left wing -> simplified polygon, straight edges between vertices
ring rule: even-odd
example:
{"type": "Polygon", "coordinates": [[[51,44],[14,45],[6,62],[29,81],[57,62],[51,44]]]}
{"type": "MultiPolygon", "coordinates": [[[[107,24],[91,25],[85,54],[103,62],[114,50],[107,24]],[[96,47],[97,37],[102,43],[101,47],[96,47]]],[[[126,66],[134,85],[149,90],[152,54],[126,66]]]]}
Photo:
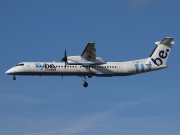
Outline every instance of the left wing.
{"type": "Polygon", "coordinates": [[[89,42],[81,55],[81,57],[82,57],[87,60],[90,61],[95,61],[96,59],[96,54],[95,43],[94,42],[90,42],[90,44],[89,42]]]}

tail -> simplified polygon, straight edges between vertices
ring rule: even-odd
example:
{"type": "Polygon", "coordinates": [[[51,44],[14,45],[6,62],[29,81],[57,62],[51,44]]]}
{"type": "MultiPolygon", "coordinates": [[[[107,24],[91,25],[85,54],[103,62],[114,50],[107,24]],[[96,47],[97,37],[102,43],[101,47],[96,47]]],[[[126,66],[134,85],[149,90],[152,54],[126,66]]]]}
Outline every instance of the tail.
{"type": "Polygon", "coordinates": [[[167,60],[171,50],[172,46],[174,43],[173,38],[171,37],[166,37],[164,40],[156,42],[154,43],[157,45],[152,53],[149,57],[146,62],[146,64],[150,64],[158,66],[165,65],[166,65],[167,60]]]}

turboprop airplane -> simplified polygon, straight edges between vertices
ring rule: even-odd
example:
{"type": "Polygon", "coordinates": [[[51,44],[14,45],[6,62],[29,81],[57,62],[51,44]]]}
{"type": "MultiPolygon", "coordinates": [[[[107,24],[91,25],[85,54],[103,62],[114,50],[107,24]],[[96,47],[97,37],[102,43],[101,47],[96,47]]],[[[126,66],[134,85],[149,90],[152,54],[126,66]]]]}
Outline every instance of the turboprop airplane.
{"type": "Polygon", "coordinates": [[[20,75],[41,76],[77,76],[81,77],[84,83],[83,86],[87,88],[88,84],[85,77],[87,77],[91,78],[92,76],[101,77],[123,76],[133,75],[148,72],[162,69],[167,68],[167,67],[166,63],[171,49],[174,42],[172,37],[166,37],[165,39],[161,41],[155,42],[156,46],[154,50],[148,58],[129,61],[123,62],[107,62],[101,58],[100,57],[96,57],[96,54],[95,43],[93,42],[88,43],[86,47],[80,56],[67,56],[66,51],[65,49],[64,56],[61,60],[61,62],[22,62],[13,67],[5,72],[5,73],[9,75],[13,75],[13,80],[16,80],[16,75],[20,75]]]}

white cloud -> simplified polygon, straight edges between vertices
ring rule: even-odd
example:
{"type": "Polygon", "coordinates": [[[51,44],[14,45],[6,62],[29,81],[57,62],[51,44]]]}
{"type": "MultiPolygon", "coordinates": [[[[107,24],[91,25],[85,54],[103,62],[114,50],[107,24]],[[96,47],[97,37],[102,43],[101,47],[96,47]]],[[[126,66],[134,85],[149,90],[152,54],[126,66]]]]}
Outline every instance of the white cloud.
{"type": "Polygon", "coordinates": [[[157,122],[155,121],[158,119],[163,122],[164,117],[166,117],[166,115],[162,117],[161,115],[152,115],[144,117],[145,116],[138,116],[134,117],[133,111],[129,112],[129,108],[139,107],[141,108],[142,106],[147,105],[154,103],[158,100],[159,102],[159,98],[143,98],[145,99],[137,100],[130,100],[126,102],[122,102],[114,104],[108,109],[98,113],[89,114],[85,116],[80,116],[77,118],[66,122],[64,119],[62,124],[62,119],[60,118],[47,119],[46,121],[41,121],[36,120],[31,123],[32,129],[34,129],[34,126],[36,125],[38,130],[34,130],[30,132],[25,131],[27,134],[24,135],[72,135],[83,134],[99,130],[103,133],[105,133],[105,129],[109,128],[107,132],[114,131],[114,133],[123,133],[123,129],[125,131],[129,131],[128,129],[129,127],[133,128],[131,132],[136,131],[136,128],[140,129],[142,128],[135,123],[141,123],[145,128],[150,125],[143,122],[148,121],[153,124],[157,122]],[[126,116],[133,116],[133,117],[124,117],[125,112],[131,114],[126,116]],[[32,123],[36,124],[34,125],[32,123]]]}
{"type": "Polygon", "coordinates": [[[75,121],[73,121],[71,125],[69,127],[65,127],[58,130],[50,131],[39,132],[30,134],[26,134],[29,135],[60,135],[58,134],[65,135],[73,135],[78,134],[89,131],[98,127],[105,126],[107,126],[108,122],[106,121],[109,121],[111,117],[113,117],[117,115],[118,112],[118,116],[120,111],[119,108],[121,109],[125,109],[129,107],[136,106],[150,101],[152,100],[148,98],[140,101],[131,101],[118,103],[114,105],[112,105],[112,108],[103,112],[93,114],[86,116],[80,117],[79,120],[75,121]]]}
{"type": "Polygon", "coordinates": [[[116,104],[116,108],[122,107],[127,108],[125,107],[130,107],[139,105],[144,104],[150,102],[155,102],[153,101],[158,99],[150,98],[146,98],[141,100],[136,100],[124,102],[121,102],[116,104]]]}
{"type": "Polygon", "coordinates": [[[109,112],[104,112],[106,113],[100,113],[84,117],[80,118],[81,119],[75,122],[70,126],[69,127],[58,130],[51,131],[47,132],[43,132],[28,134],[26,135],[60,135],[58,134],[63,135],[71,135],[80,133],[90,130],[90,129],[98,127],[99,125],[98,123],[104,120],[109,114],[109,112]]]}

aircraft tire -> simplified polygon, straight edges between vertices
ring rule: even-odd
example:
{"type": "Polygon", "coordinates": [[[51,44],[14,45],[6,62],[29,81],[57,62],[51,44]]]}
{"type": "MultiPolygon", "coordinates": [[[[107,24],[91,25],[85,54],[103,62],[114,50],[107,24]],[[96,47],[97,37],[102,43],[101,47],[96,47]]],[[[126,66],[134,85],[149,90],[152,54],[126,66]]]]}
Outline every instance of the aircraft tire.
{"type": "Polygon", "coordinates": [[[86,82],[85,81],[83,85],[85,88],[88,87],[88,83],[86,82]]]}
{"type": "Polygon", "coordinates": [[[16,80],[16,77],[14,75],[13,80],[16,80]]]}

